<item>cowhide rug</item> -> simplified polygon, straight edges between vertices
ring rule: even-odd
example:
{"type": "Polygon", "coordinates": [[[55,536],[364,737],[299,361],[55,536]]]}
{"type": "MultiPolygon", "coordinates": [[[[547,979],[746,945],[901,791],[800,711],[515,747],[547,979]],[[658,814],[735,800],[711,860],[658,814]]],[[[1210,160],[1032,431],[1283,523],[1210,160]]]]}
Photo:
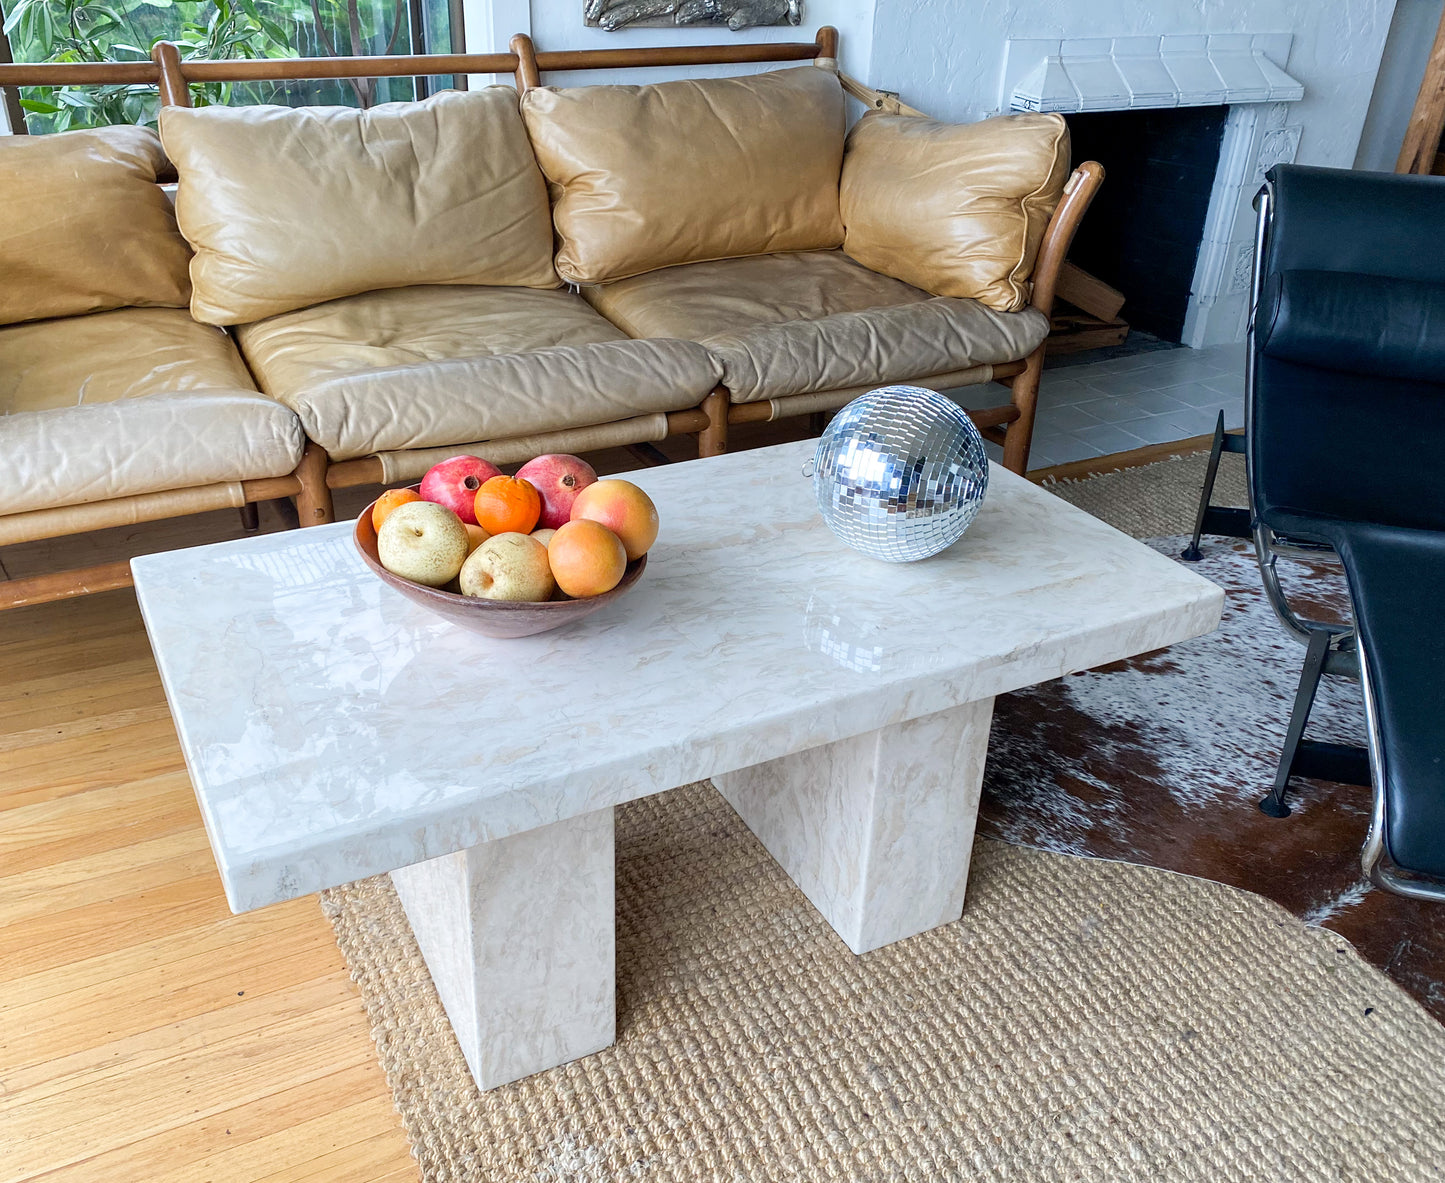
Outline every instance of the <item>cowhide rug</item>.
{"type": "MultiPolygon", "coordinates": [[[[1271,898],[1305,920],[1337,932],[1445,1021],[1445,905],[1413,901],[1375,889],[1362,877],[1359,861],[1371,800],[1368,788],[1296,779],[1291,787],[1292,816],[1280,820],[1261,814],[1256,804],[1271,786],[1305,650],[1277,623],[1263,592],[1250,545],[1207,538],[1205,559],[1193,568],[1226,589],[1223,621],[1216,633],[1170,648],[997,699],[979,831],[1019,845],[1156,866],[1233,885],[1271,898]]],[[[1305,735],[1362,744],[1364,731],[1359,687],[1349,679],[1325,678],[1305,735]]],[[[1293,601],[1312,614],[1348,618],[1348,595],[1338,566],[1283,564],[1293,601]]],[[[1176,557],[1187,540],[1167,537],[1149,544],[1176,557]]]]}

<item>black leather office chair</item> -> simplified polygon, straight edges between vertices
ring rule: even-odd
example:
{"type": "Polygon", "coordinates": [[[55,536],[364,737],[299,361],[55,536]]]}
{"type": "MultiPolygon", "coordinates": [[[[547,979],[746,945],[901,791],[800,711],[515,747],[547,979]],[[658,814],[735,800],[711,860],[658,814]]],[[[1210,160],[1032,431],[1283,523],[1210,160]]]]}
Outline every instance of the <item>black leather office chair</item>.
{"type": "MultiPolygon", "coordinates": [[[[1199,519],[1203,531],[1253,536],[1267,593],[1283,625],[1307,646],[1305,666],[1274,789],[1260,804],[1265,813],[1286,816],[1285,791],[1291,774],[1374,784],[1375,802],[1362,863],[1373,883],[1404,894],[1445,900],[1445,872],[1445,179],[1278,166],[1261,194],[1246,379],[1247,424],[1244,442],[1252,503],[1247,514],[1209,509],[1207,485],[1199,519]],[[1277,558],[1339,558],[1348,577],[1356,625],[1302,619],[1289,604],[1275,571],[1277,558]],[[1368,765],[1362,752],[1302,739],[1321,674],[1360,677],[1369,733],[1368,765]]],[[[1221,446],[1218,432],[1210,477],[1221,446]]]]}

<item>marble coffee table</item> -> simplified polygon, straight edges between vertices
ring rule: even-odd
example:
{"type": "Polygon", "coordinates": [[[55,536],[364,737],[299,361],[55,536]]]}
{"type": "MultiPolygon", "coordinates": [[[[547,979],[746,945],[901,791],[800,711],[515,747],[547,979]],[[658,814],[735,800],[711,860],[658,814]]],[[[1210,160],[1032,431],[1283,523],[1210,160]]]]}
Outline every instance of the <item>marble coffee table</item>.
{"type": "Polygon", "coordinates": [[[852,950],[860,954],[960,918],[995,695],[1198,636],[1217,626],[1223,595],[1215,585],[997,466],[986,505],[960,544],[924,563],[888,566],[849,551],[822,525],[804,469],[810,442],[682,463],[632,475],[656,500],[664,526],[643,580],[629,596],[572,627],[524,640],[493,640],[470,634],[413,605],[365,570],[343,523],[135,559],[135,586],[229,902],[238,912],[389,871],[477,1084],[488,1089],[609,1046],[615,1033],[613,807],[708,776],[852,950]]]}

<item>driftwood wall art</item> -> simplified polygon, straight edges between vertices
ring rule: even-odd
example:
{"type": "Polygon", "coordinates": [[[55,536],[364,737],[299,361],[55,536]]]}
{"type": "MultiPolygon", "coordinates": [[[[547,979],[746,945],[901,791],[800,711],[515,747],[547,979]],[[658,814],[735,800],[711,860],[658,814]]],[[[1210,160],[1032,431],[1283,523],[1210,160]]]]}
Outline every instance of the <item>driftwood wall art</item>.
{"type": "Polygon", "coordinates": [[[586,25],[613,31],[629,27],[687,25],[725,26],[734,31],[762,25],[800,25],[802,18],[803,0],[584,0],[584,20],[586,25]]]}

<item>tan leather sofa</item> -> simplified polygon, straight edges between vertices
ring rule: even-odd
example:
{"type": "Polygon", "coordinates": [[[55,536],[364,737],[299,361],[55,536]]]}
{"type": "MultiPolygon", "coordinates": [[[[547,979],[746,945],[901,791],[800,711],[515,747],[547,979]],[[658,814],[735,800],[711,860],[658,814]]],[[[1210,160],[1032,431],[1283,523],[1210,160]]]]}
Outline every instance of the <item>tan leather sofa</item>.
{"type": "MultiPolygon", "coordinates": [[[[919,115],[868,114],[847,133],[845,91],[831,59],[818,64],[741,78],[669,82],[656,85],[526,89],[521,106],[534,149],[552,190],[558,272],[610,321],[637,338],[680,338],[700,342],[720,364],[729,418],[772,418],[836,408],[863,390],[888,382],[916,381],[947,388],[991,381],[997,365],[1020,364],[1041,346],[1050,329],[1047,314],[1029,306],[1029,275],[1069,175],[1067,130],[1059,116],[1019,116],[956,130],[919,115]]],[[[704,451],[718,451],[724,442],[704,435],[704,451]]]]}
{"type": "Polygon", "coordinates": [[[166,166],[160,142],[148,128],[117,127],[44,138],[11,137],[0,143],[0,201],[8,227],[0,233],[0,486],[0,546],[299,493],[304,437],[297,415],[258,391],[233,341],[224,331],[195,321],[190,313],[189,251],[156,178],[166,166]]]}
{"type": "Polygon", "coordinates": [[[298,414],[307,437],[326,451],[335,485],[350,471],[386,483],[417,479],[438,458],[473,450],[505,463],[549,449],[570,451],[663,438],[668,432],[667,414],[696,409],[717,384],[721,366],[703,346],[688,340],[633,340],[563,285],[553,265],[553,227],[547,192],[511,87],[490,87],[372,109],[165,108],[159,131],[180,178],[176,208],[180,229],[194,249],[192,315],[231,329],[261,390],[298,414]]]}
{"type": "MultiPolygon", "coordinates": [[[[1025,467],[1053,277],[1099,176],[1096,165],[1069,175],[1067,136],[1058,117],[1029,115],[956,129],[880,101],[850,132],[831,44],[768,47],[767,53],[817,62],[742,78],[559,90],[539,85],[547,57],[514,38],[518,83],[371,109],[187,108],[180,61],[157,47],[164,98],[159,136],[129,127],[0,146],[0,160],[25,163],[33,234],[0,233],[0,262],[35,281],[0,293],[0,453],[14,459],[0,490],[0,544],[294,494],[303,524],[331,520],[330,488],[413,480],[439,459],[473,450],[504,464],[550,450],[580,451],[697,433],[703,455],[726,450],[729,424],[832,409],[880,382],[917,381],[945,389],[1003,379],[1014,388],[1011,404],[972,413],[1016,470],[1025,467]],[[84,159],[85,199],[63,191],[71,158],[84,159]],[[172,166],[179,177],[174,213],[156,183],[172,166]]],[[[554,61],[585,69],[588,54],[554,55],[554,61]]]]}

